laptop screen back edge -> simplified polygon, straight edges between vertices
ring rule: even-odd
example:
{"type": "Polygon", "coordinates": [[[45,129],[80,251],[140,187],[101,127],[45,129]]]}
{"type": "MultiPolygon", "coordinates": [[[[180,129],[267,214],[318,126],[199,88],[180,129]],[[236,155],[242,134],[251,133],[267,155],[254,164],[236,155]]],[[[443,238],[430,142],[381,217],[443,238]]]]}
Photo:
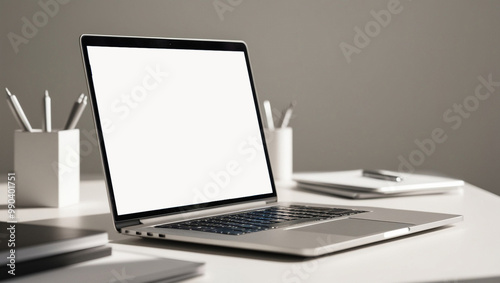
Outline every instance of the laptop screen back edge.
{"type": "Polygon", "coordinates": [[[90,35],[81,35],[81,46],[94,119],[110,203],[115,221],[126,221],[135,219],[166,215],[262,200],[276,199],[277,195],[273,179],[246,46],[245,42],[90,35]]]}

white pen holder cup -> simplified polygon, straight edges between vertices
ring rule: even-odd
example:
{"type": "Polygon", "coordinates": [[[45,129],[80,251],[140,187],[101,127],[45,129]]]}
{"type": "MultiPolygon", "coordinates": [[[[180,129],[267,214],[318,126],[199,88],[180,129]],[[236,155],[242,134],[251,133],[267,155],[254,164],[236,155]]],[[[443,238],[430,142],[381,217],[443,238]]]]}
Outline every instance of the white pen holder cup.
{"type": "Polygon", "coordinates": [[[266,142],[270,159],[273,175],[275,180],[285,181],[286,180],[291,180],[293,171],[293,133],[292,128],[289,127],[285,128],[277,128],[273,130],[265,129],[266,142]]]}
{"type": "Polygon", "coordinates": [[[33,132],[16,131],[14,135],[14,170],[16,174],[16,205],[24,207],[61,207],[76,204],[79,200],[80,168],[80,134],[78,129],[43,132],[40,129],[33,132]]]}

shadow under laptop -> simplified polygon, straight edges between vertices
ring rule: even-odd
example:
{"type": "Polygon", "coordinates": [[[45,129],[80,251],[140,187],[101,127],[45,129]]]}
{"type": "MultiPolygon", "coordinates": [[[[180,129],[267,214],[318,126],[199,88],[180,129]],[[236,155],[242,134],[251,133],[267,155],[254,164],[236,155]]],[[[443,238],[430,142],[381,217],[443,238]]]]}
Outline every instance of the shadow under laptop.
{"type": "Polygon", "coordinates": [[[225,247],[207,245],[183,242],[148,238],[138,238],[134,237],[132,238],[112,241],[113,244],[119,244],[139,246],[151,248],[159,248],[196,253],[201,253],[213,255],[234,257],[279,262],[299,262],[308,260],[308,258],[298,256],[279,254],[261,251],[256,251],[241,249],[225,247]]]}
{"type": "Polygon", "coordinates": [[[213,255],[244,258],[277,262],[302,262],[341,254],[375,246],[382,246],[397,241],[406,241],[410,238],[424,236],[448,229],[454,226],[445,226],[405,236],[361,246],[316,257],[305,257],[261,251],[257,251],[233,248],[207,245],[167,240],[148,238],[143,238],[127,236],[119,233],[114,230],[112,218],[110,214],[99,214],[76,217],[72,217],[52,219],[28,222],[34,224],[96,230],[106,231],[111,243],[116,244],[152,248],[167,249],[195,253],[201,253],[213,255]]]}
{"type": "Polygon", "coordinates": [[[382,246],[397,241],[402,241],[417,237],[436,233],[442,230],[445,230],[453,226],[444,226],[433,229],[416,233],[410,235],[382,241],[340,251],[315,257],[305,257],[293,255],[281,254],[263,251],[257,251],[242,249],[207,245],[174,241],[150,238],[138,238],[136,237],[112,241],[112,243],[117,244],[131,245],[152,248],[161,248],[180,251],[200,253],[223,256],[236,257],[251,259],[279,262],[302,262],[343,254],[345,253],[376,246],[382,246]]]}

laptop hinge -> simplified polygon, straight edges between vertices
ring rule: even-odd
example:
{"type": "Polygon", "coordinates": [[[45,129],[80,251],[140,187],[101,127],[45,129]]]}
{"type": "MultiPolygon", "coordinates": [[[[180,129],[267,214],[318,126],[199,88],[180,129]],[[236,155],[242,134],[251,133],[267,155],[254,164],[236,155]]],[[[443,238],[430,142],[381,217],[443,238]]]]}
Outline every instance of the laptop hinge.
{"type": "Polygon", "coordinates": [[[117,230],[121,230],[123,227],[127,227],[136,225],[140,225],[141,224],[138,218],[133,220],[127,220],[123,221],[115,222],[115,227],[116,225],[117,230]]]}
{"type": "Polygon", "coordinates": [[[257,201],[259,202],[254,202],[221,207],[211,209],[207,209],[190,212],[180,213],[174,215],[164,216],[142,219],[140,221],[142,224],[149,225],[161,223],[167,223],[186,220],[197,218],[210,216],[232,212],[235,212],[248,209],[265,206],[269,202],[265,201],[257,201]]]}
{"type": "Polygon", "coordinates": [[[270,204],[278,202],[277,201],[277,197],[273,197],[271,198],[263,200],[267,203],[265,204],[270,204]]]}

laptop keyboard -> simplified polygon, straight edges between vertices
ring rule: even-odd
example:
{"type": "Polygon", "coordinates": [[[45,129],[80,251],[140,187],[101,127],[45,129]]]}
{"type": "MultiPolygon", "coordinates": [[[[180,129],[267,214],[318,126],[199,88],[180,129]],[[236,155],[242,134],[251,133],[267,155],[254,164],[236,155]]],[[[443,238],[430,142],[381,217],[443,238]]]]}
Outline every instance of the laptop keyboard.
{"type": "Polygon", "coordinates": [[[314,207],[295,205],[289,206],[276,206],[244,212],[204,218],[156,226],[156,227],[161,228],[188,230],[214,233],[232,235],[240,235],[272,229],[280,228],[306,222],[324,220],[347,216],[362,213],[368,211],[336,208],[314,207]]]}

